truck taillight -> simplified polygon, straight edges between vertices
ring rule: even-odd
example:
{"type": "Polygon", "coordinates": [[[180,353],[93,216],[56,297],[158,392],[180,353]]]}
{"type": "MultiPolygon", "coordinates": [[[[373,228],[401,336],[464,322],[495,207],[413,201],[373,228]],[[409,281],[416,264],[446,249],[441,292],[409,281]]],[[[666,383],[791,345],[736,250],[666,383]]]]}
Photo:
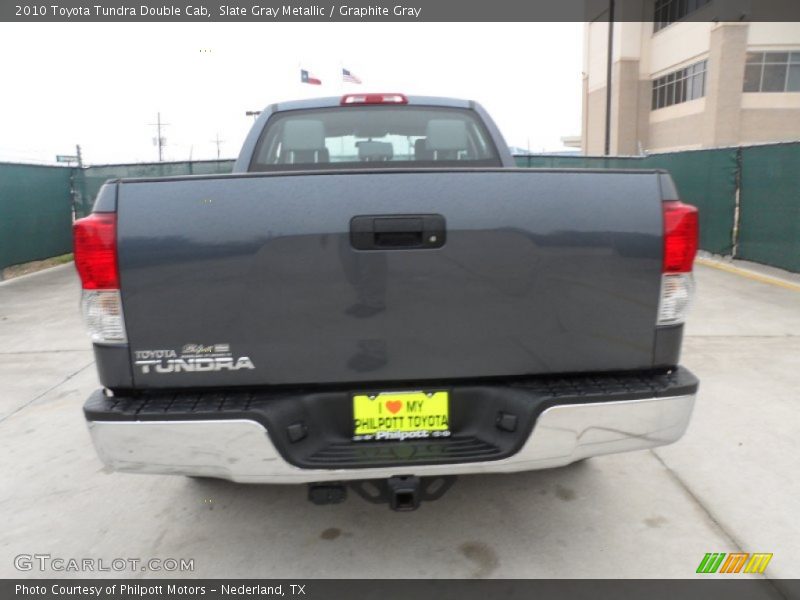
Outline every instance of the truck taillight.
{"type": "Polygon", "coordinates": [[[661,289],[657,325],[670,325],[683,323],[694,295],[694,282],[692,272],[693,264],[698,245],[698,212],[695,207],[678,201],[667,201],[662,203],[664,236],[661,289]]]}
{"type": "Polygon", "coordinates": [[[408,99],[404,94],[394,93],[370,93],[366,94],[348,94],[341,97],[340,105],[378,104],[408,104],[408,99]]]}
{"type": "Polygon", "coordinates": [[[121,303],[117,257],[116,213],[94,213],[76,221],[73,227],[73,236],[75,264],[81,280],[83,289],[81,304],[83,316],[93,342],[102,343],[126,343],[127,339],[121,303]]]}
{"type": "Polygon", "coordinates": [[[119,289],[116,243],[116,213],[93,213],[87,217],[77,220],[73,226],[74,255],[76,267],[82,282],[83,289],[119,289]]]}
{"type": "Polygon", "coordinates": [[[668,201],[662,203],[663,209],[664,233],[664,251],[662,272],[667,273],[692,272],[693,263],[698,246],[698,212],[695,207],[678,201],[668,201]]]}

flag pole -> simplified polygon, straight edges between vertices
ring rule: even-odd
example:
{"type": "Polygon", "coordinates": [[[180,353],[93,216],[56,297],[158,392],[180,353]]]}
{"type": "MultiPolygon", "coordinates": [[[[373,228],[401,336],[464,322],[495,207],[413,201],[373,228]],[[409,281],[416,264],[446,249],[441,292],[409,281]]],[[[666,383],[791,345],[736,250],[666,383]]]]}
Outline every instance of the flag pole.
{"type": "MultiPolygon", "coordinates": [[[[343,65],[343,61],[340,56],[338,77],[339,83],[339,94],[340,96],[344,95],[344,91],[343,65]]],[[[340,136],[340,156],[343,157],[344,155],[344,136],[340,136]]]]}
{"type": "Polygon", "coordinates": [[[298,62],[297,66],[297,70],[295,74],[295,85],[299,91],[298,96],[299,98],[303,95],[305,91],[303,88],[301,77],[302,79],[302,63],[298,62]]]}

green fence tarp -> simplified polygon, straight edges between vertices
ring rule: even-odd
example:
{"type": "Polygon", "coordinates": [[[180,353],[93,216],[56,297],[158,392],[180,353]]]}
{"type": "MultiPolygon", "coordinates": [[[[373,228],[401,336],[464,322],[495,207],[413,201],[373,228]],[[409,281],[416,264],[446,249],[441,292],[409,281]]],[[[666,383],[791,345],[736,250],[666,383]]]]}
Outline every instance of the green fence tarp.
{"type": "MultiPolygon", "coordinates": [[[[800,143],[780,143],[771,145],[676,152],[638,157],[604,157],[557,155],[515,156],[518,166],[525,168],[579,168],[666,169],[672,174],[682,199],[700,209],[700,248],[714,253],[728,255],[733,253],[733,232],[736,209],[737,171],[739,175],[740,216],[736,257],[800,272],[800,143]]],[[[0,164],[0,267],[70,252],[71,186],[76,217],[90,213],[99,187],[109,179],[132,177],[152,177],[228,173],[232,170],[233,160],[95,166],[81,169],[12,164],[0,164]]]]}
{"type": "Polygon", "coordinates": [[[230,160],[179,162],[147,163],[143,164],[100,165],[76,170],[74,183],[76,212],[78,217],[84,216],[90,213],[97,193],[102,185],[109,179],[140,177],[158,177],[231,173],[234,161],[230,160]]]}
{"type": "Polygon", "coordinates": [[[640,164],[642,159],[638,157],[605,157],[570,155],[528,155],[514,157],[518,167],[529,168],[583,168],[606,169],[626,169],[647,168],[640,164]]]}
{"type": "Polygon", "coordinates": [[[15,164],[0,164],[0,269],[13,265],[60,255],[70,252],[72,247],[71,232],[72,218],[70,180],[73,170],[67,167],[44,166],[15,164]]]}
{"type": "Polygon", "coordinates": [[[740,215],[737,257],[782,268],[796,272],[800,271],[800,143],[747,147],[742,149],[742,166],[740,200],[740,215]]]}
{"type": "Polygon", "coordinates": [[[678,189],[681,200],[697,207],[699,211],[700,229],[700,248],[715,254],[731,255],[736,198],[737,148],[730,149],[701,150],[651,155],[643,158],[640,165],[644,168],[665,169],[669,171],[678,189]]]}
{"type": "Polygon", "coordinates": [[[729,254],[732,248],[731,235],[734,219],[736,179],[736,149],[722,149],[669,153],[639,157],[605,157],[562,155],[535,155],[514,157],[518,166],[536,168],[586,168],[609,169],[665,169],[670,171],[683,200],[698,207],[700,214],[700,245],[702,249],[718,254],[729,254]]]}

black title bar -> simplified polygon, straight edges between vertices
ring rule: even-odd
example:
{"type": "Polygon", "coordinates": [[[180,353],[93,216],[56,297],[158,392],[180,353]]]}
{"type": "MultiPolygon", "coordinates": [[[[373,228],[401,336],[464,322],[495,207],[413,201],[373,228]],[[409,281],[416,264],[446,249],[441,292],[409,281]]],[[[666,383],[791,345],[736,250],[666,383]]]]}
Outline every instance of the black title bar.
{"type": "MultiPolygon", "coordinates": [[[[549,22],[609,20],[609,0],[326,0],[319,1],[295,0],[122,0],[4,0],[0,5],[0,21],[39,22],[282,22],[321,22],[328,21],[351,22],[502,22],[506,21],[549,22]]],[[[800,21],[800,0],[715,0],[682,18],[687,21],[800,21]]],[[[615,0],[614,21],[647,22],[655,18],[655,0],[615,0]]]]}

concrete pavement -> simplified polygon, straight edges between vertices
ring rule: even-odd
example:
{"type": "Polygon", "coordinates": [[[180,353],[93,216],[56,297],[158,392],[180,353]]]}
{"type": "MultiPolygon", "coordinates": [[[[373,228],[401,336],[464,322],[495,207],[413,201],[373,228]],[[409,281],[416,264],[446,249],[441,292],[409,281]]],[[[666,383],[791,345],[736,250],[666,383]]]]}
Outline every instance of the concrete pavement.
{"type": "MultiPolygon", "coordinates": [[[[594,459],[562,469],[507,475],[462,477],[441,501],[423,505],[416,513],[394,513],[353,496],[343,505],[316,507],[306,502],[304,487],[238,485],[220,481],[108,473],[96,458],[80,412],[83,401],[98,385],[88,341],[77,311],[79,287],[71,264],[0,285],[0,504],[5,523],[0,532],[0,577],[80,575],[16,570],[12,561],[19,554],[45,553],[61,558],[191,558],[195,577],[691,577],[705,552],[773,552],[768,577],[800,577],[800,520],[797,515],[800,481],[797,477],[800,448],[800,292],[698,265],[698,299],[689,323],[682,362],[701,378],[701,391],[687,437],[670,447],[594,459]]],[[[171,576],[167,574],[123,571],[99,576],[171,576]]]]}

